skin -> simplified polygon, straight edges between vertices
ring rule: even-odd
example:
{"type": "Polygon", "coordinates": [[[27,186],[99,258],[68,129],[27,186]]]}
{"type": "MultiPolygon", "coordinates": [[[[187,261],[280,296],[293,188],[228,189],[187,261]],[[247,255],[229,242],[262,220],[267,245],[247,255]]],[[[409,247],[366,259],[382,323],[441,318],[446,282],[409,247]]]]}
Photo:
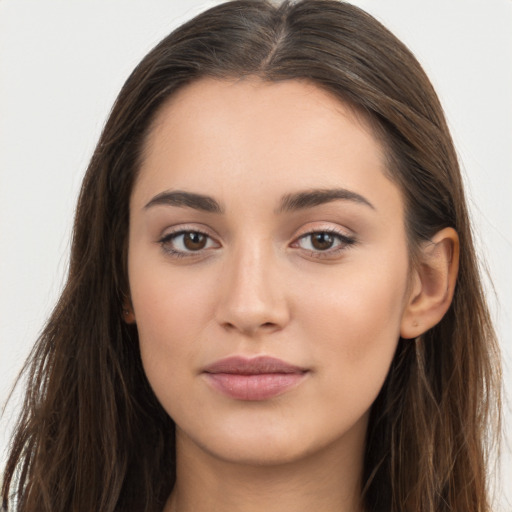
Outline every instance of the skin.
{"type": "Polygon", "coordinates": [[[131,197],[128,266],[130,288],[129,321],[137,324],[144,367],[153,391],[177,425],[177,482],[165,511],[362,511],[359,494],[365,435],[370,407],[382,387],[400,335],[413,338],[438,321],[450,303],[456,272],[456,235],[448,230],[439,234],[425,254],[425,274],[410,268],[401,191],[385,174],[383,149],[367,124],[348,107],[308,82],[292,81],[270,84],[255,79],[220,81],[205,78],[181,90],[161,110],[148,137],[143,162],[131,197]],[[308,370],[299,384],[281,395],[259,401],[235,400],[216,391],[201,372],[206,365],[231,355],[275,357],[308,370]],[[295,210],[281,209],[283,197],[303,191],[342,189],[359,195],[365,200],[338,199],[295,210]],[[173,190],[210,196],[221,206],[223,213],[207,212],[189,206],[151,202],[156,196],[173,190]],[[184,245],[183,231],[204,233],[205,247],[184,245]],[[318,249],[309,233],[331,233],[332,247],[318,249]]]}

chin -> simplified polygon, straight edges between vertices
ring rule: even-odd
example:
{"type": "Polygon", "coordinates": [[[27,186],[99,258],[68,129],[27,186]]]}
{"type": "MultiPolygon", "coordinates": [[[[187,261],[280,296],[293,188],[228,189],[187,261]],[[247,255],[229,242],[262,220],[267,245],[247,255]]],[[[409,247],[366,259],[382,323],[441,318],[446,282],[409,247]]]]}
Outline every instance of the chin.
{"type": "Polygon", "coordinates": [[[326,427],[324,422],[298,418],[293,421],[280,422],[276,417],[260,419],[246,417],[242,422],[239,417],[218,424],[212,422],[209,428],[189,429],[187,434],[178,430],[178,437],[182,436],[185,442],[193,444],[203,452],[219,460],[226,462],[248,466],[273,466],[296,463],[313,455],[321,455],[332,450],[351,451],[355,445],[364,444],[366,421],[366,416],[354,425],[337,425],[338,428],[326,427]],[[194,436],[193,429],[198,435],[194,436]]]}
{"type": "Polygon", "coordinates": [[[297,442],[298,443],[276,437],[272,438],[255,435],[253,438],[246,436],[236,439],[232,438],[202,447],[216,458],[231,463],[249,466],[270,466],[294,463],[306,457],[314,450],[303,443],[297,442]]]}

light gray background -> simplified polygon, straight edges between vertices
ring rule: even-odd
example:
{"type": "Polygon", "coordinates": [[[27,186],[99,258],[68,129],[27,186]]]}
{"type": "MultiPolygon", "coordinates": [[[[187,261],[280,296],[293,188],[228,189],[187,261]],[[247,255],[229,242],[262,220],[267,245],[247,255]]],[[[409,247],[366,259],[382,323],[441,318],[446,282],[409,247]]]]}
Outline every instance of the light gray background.
{"type": "MultiPolygon", "coordinates": [[[[112,103],[126,77],[146,52],[174,27],[215,2],[200,0],[74,0],[0,0],[0,406],[4,405],[12,383],[59,294],[67,268],[71,222],[81,178],[112,103]]],[[[495,288],[495,295],[488,281],[489,299],[502,343],[505,362],[505,386],[510,396],[512,386],[512,131],[512,0],[358,0],[353,2],[376,16],[409,46],[423,64],[441,97],[462,163],[480,252],[487,263],[495,288]]],[[[512,510],[512,457],[508,441],[503,446],[501,488],[497,494],[503,511],[512,510]]],[[[21,400],[17,392],[0,422],[0,464],[4,461],[13,416],[21,400]]],[[[510,427],[512,417],[508,403],[504,423],[510,427]]]]}

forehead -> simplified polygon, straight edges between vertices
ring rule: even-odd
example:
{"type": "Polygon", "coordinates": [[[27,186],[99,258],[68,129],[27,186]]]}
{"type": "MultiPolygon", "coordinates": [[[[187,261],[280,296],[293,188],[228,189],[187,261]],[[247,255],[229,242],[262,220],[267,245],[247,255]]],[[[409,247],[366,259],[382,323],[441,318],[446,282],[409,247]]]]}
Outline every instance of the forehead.
{"type": "Polygon", "coordinates": [[[365,114],[352,105],[336,97],[330,92],[309,81],[302,79],[294,79],[277,82],[265,81],[257,77],[248,77],[239,79],[223,80],[205,77],[198,80],[180,89],[168,99],[160,109],[150,128],[145,147],[146,151],[150,150],[156,140],[165,136],[164,132],[174,128],[185,128],[189,125],[194,125],[194,132],[203,127],[209,130],[208,137],[214,137],[223,121],[229,124],[231,129],[244,128],[246,134],[261,135],[267,131],[257,133],[262,124],[267,125],[271,120],[273,126],[283,128],[283,135],[291,136],[291,127],[303,128],[306,121],[309,132],[332,129],[332,120],[340,120],[340,116],[357,126],[368,135],[373,136],[376,144],[382,149],[375,132],[375,123],[365,114]]]}
{"type": "Polygon", "coordinates": [[[366,119],[351,107],[315,85],[305,81],[293,80],[274,83],[252,79],[226,80],[202,79],[178,91],[160,110],[147,138],[135,194],[149,199],[150,195],[171,188],[183,189],[213,195],[245,194],[249,197],[261,192],[286,194],[296,189],[344,187],[357,192],[373,193],[371,189],[381,189],[396,196],[397,190],[386,176],[384,149],[366,119]]]}

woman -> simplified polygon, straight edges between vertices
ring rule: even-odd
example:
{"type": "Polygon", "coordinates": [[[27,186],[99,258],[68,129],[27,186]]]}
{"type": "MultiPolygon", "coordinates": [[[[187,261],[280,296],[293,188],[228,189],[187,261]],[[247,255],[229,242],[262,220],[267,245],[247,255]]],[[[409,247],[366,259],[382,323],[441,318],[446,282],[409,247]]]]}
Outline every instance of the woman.
{"type": "Polygon", "coordinates": [[[457,161],[439,102],[421,68],[407,49],[370,16],[345,3],[308,0],[276,7],[261,1],[230,2],[205,12],[170,35],[141,62],[122,89],[86,174],[77,210],[68,283],[34,353],[25,407],[14,439],[3,488],[4,507],[14,491],[19,510],[333,510],[398,511],[489,510],[485,473],[487,426],[495,423],[499,373],[496,342],[481,289],[457,161]]]}

